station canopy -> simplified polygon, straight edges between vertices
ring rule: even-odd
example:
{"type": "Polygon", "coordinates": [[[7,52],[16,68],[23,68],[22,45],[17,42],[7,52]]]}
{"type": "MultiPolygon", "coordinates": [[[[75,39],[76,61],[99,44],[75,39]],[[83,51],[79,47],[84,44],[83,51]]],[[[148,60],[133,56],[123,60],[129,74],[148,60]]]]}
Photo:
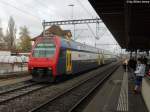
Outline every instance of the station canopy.
{"type": "Polygon", "coordinates": [[[144,50],[150,50],[150,1],[148,0],[89,0],[89,1],[97,13],[103,21],[115,38],[121,47],[131,51],[131,50],[135,50],[139,49],[144,50]]]}

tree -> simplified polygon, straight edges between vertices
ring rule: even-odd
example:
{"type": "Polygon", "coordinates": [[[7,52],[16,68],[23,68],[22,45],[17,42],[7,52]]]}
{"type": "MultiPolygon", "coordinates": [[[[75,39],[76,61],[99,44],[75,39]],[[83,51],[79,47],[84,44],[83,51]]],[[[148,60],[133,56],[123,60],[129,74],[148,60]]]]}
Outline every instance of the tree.
{"type": "Polygon", "coordinates": [[[0,42],[3,42],[4,40],[3,27],[2,29],[1,23],[1,19],[0,21],[0,42]]]}
{"type": "Polygon", "coordinates": [[[5,38],[4,39],[7,44],[9,49],[12,50],[16,49],[15,48],[15,45],[16,33],[15,21],[14,20],[11,16],[9,19],[8,26],[5,38]]]}
{"type": "Polygon", "coordinates": [[[3,27],[2,29],[1,19],[0,22],[0,50],[6,50],[7,49],[8,51],[8,47],[7,44],[4,39],[6,39],[3,37],[5,37],[3,33],[3,27]]]}
{"type": "Polygon", "coordinates": [[[4,41],[3,38],[4,40],[4,35],[3,34],[1,26],[0,28],[0,42],[4,41]]]}
{"type": "Polygon", "coordinates": [[[29,52],[31,49],[31,45],[32,47],[31,42],[31,37],[30,39],[28,28],[25,26],[21,27],[20,28],[20,34],[19,32],[20,36],[20,41],[21,41],[19,45],[20,49],[21,50],[25,52],[29,52]]]}

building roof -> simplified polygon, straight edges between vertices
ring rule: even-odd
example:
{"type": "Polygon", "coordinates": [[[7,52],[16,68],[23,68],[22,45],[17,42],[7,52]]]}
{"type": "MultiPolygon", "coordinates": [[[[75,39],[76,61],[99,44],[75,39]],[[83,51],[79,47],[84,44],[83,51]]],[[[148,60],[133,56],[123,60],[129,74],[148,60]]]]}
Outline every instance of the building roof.
{"type": "MultiPolygon", "coordinates": [[[[72,35],[70,30],[64,30],[59,27],[61,26],[52,25],[54,26],[52,26],[45,30],[45,35],[50,35],[51,34],[60,36],[64,36],[64,38],[67,34],[71,39],[72,35]]],[[[32,41],[35,41],[36,39],[37,38],[43,36],[43,31],[41,34],[33,38],[32,41]]]]}

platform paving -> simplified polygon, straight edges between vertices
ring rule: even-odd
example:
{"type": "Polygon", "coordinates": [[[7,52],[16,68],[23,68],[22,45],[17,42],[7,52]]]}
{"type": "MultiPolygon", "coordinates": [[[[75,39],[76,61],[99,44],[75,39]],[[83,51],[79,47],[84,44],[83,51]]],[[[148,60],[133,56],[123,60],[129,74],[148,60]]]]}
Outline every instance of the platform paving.
{"type": "Polygon", "coordinates": [[[129,90],[128,94],[129,98],[129,112],[148,112],[147,108],[144,101],[141,93],[137,94],[134,94],[133,90],[134,88],[134,84],[135,86],[134,81],[136,81],[132,79],[134,78],[131,79],[131,76],[134,76],[133,72],[131,73],[132,72],[128,72],[129,80],[128,84],[129,82],[129,90]]]}
{"type": "Polygon", "coordinates": [[[122,67],[119,67],[116,72],[112,74],[112,75],[104,85],[99,91],[96,95],[91,101],[85,108],[83,111],[84,112],[112,112],[116,111],[118,102],[118,96],[120,95],[120,91],[123,78],[123,73],[124,73],[122,69],[122,67]]]}
{"type": "Polygon", "coordinates": [[[134,80],[130,79],[129,77],[131,76],[130,72],[125,72],[121,65],[112,75],[99,91],[97,93],[91,101],[87,104],[83,110],[83,112],[148,112],[141,94],[134,94],[133,90],[134,86],[134,80]]]}

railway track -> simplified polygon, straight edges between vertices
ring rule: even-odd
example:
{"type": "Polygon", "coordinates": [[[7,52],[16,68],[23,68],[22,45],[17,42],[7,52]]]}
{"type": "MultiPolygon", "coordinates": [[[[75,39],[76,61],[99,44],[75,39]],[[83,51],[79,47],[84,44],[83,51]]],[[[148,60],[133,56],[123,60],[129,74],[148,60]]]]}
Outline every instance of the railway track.
{"type": "Polygon", "coordinates": [[[119,65],[115,66],[108,71],[108,69],[103,71],[101,74],[102,75],[97,75],[91,78],[89,78],[83,81],[64,91],[54,97],[50,99],[38,106],[29,111],[30,112],[62,112],[74,112],[80,103],[90,95],[95,89],[103,84],[106,80],[118,67],[118,66],[119,65]]]}
{"type": "Polygon", "coordinates": [[[12,87],[8,89],[6,87],[6,90],[4,90],[0,91],[0,96],[4,94],[6,94],[10,92],[16,91],[17,90],[22,89],[26,87],[29,87],[36,84],[39,84],[35,82],[28,83],[30,82],[27,83],[20,86],[14,87],[12,87]]]}
{"type": "Polygon", "coordinates": [[[51,85],[47,84],[41,84],[33,82],[34,83],[30,83],[16,88],[10,89],[5,91],[1,91],[0,94],[0,105],[4,103],[6,103],[17,98],[24,96],[31,93],[47,87],[51,85]]]}
{"type": "Polygon", "coordinates": [[[30,84],[34,82],[30,80],[25,80],[27,81],[17,82],[13,84],[10,84],[6,85],[8,84],[1,86],[0,87],[0,93],[4,93],[3,92],[12,90],[16,88],[22,87],[30,84]]]}
{"type": "Polygon", "coordinates": [[[30,76],[29,74],[23,74],[23,75],[22,74],[18,74],[16,73],[15,75],[14,73],[10,73],[11,75],[8,75],[7,76],[4,74],[4,76],[2,75],[2,76],[0,76],[0,81],[7,81],[7,80],[18,79],[18,78],[24,78],[24,77],[30,76]],[[13,75],[13,76],[12,76],[13,75]]]}

